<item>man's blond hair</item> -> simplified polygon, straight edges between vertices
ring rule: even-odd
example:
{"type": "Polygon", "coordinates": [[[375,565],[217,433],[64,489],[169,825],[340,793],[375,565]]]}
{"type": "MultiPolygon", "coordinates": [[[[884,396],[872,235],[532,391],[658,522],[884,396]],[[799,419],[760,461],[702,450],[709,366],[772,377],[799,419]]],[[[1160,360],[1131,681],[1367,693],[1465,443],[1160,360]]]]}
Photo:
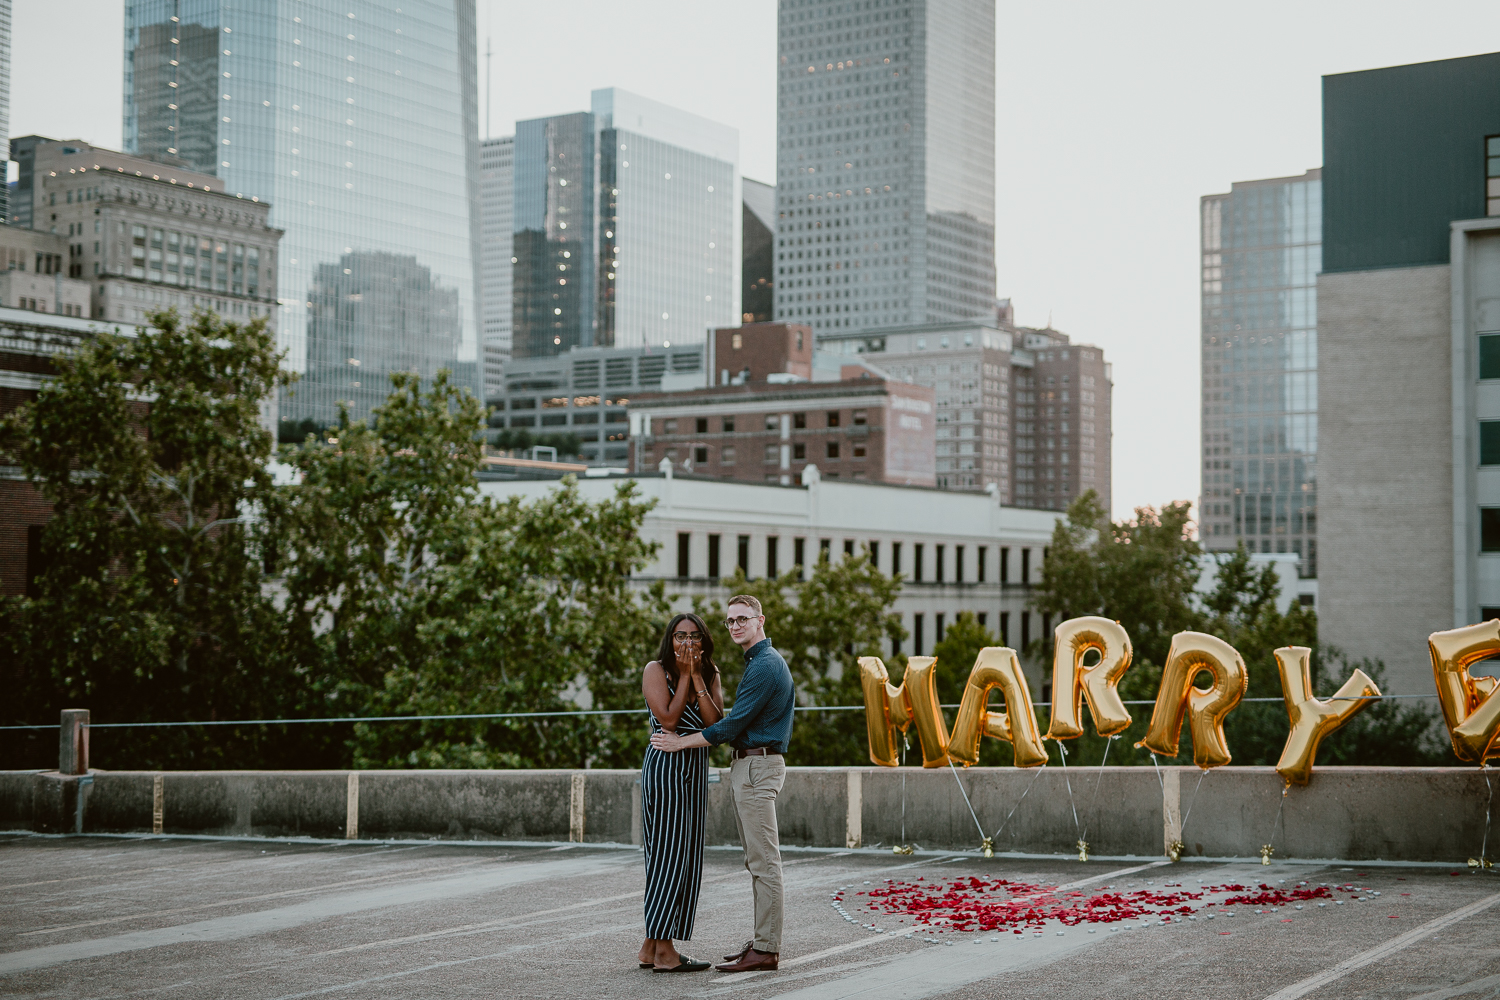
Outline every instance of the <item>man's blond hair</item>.
{"type": "Polygon", "coordinates": [[[735,604],[741,604],[750,607],[754,612],[756,616],[762,615],[762,610],[760,602],[754,596],[744,595],[738,595],[730,598],[725,607],[727,608],[735,604]]]}

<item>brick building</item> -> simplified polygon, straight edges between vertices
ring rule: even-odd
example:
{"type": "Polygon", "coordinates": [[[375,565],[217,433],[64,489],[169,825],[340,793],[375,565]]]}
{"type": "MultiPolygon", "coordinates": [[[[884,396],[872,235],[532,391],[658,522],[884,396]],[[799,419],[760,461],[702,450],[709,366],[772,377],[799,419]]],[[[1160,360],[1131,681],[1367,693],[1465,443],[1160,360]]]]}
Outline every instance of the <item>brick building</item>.
{"type": "MultiPolygon", "coordinates": [[[[55,374],[54,358],[75,351],[78,344],[101,326],[86,319],[0,306],[0,416],[35,398],[41,386],[55,374]]],[[[5,457],[0,455],[0,596],[11,597],[25,594],[39,567],[41,529],[52,517],[52,507],[5,457]]],[[[132,327],[114,327],[128,333],[132,327]]]]}
{"type": "Polygon", "coordinates": [[[1061,511],[1087,488],[1096,490],[1107,510],[1111,501],[1111,369],[1099,347],[1072,344],[1067,335],[1055,330],[995,325],[976,321],[849,333],[819,333],[819,351],[837,353],[846,363],[856,360],[893,379],[932,388],[935,394],[937,485],[942,488],[980,491],[996,488],[1004,504],[1061,511]]]}
{"type": "Polygon", "coordinates": [[[934,409],[931,390],[872,376],[859,366],[847,366],[844,379],[834,382],[754,382],[673,393],[639,394],[631,400],[631,469],[653,471],[664,458],[685,472],[745,481],[800,484],[802,469],[815,463],[825,477],[919,486],[934,486],[934,409]]]}

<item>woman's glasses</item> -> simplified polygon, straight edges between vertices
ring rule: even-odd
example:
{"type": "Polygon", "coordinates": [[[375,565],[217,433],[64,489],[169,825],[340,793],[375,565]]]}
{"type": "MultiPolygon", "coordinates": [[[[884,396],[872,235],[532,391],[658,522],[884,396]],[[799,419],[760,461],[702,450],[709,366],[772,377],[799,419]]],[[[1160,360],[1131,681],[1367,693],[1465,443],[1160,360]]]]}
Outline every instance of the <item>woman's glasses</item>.
{"type": "Polygon", "coordinates": [[[676,631],[672,633],[672,639],[676,642],[687,642],[697,644],[701,644],[702,640],[702,634],[697,632],[676,631]]]}

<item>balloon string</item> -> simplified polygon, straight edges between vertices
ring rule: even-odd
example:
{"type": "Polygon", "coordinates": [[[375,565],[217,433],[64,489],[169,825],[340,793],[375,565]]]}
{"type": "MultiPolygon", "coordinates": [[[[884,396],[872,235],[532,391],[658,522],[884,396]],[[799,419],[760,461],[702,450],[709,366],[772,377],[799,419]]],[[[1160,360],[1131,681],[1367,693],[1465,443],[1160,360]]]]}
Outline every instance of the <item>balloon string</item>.
{"type": "MultiPolygon", "coordinates": [[[[1105,749],[1100,765],[1094,794],[1093,794],[1087,814],[1093,816],[1096,807],[1099,790],[1102,783],[1103,772],[1112,742],[1120,737],[1107,737],[1105,749]]],[[[1088,828],[1084,828],[1079,838],[1086,841],[1088,828]]]]}
{"type": "Polygon", "coordinates": [[[1067,773],[1066,764],[1067,751],[1062,742],[1058,740],[1058,744],[1066,786],[1070,801],[1070,806],[1075,824],[1075,832],[1080,840],[1084,839],[1081,831],[1071,788],[1071,783],[1067,773]]]}
{"type": "Polygon", "coordinates": [[[904,769],[904,754],[907,747],[906,735],[903,731],[899,760],[902,767],[902,793],[901,816],[901,844],[903,848],[907,844],[905,825],[906,801],[906,775],[904,769]]]}
{"type": "Polygon", "coordinates": [[[951,757],[949,757],[948,762],[953,773],[964,800],[970,811],[982,840],[984,839],[983,827],[980,823],[959,777],[951,757]]]}
{"type": "Polygon", "coordinates": [[[1267,846],[1274,846],[1274,839],[1277,829],[1281,824],[1285,803],[1287,799],[1287,794],[1290,789],[1290,784],[1283,789],[1277,814],[1273,821],[1272,831],[1268,839],[1267,846]]]}
{"type": "Polygon", "coordinates": [[[1158,778],[1159,786],[1164,792],[1164,780],[1162,776],[1156,756],[1153,752],[1147,752],[1149,753],[1158,778]]]}
{"type": "Polygon", "coordinates": [[[1481,762],[1481,774],[1485,777],[1488,793],[1486,808],[1486,819],[1480,857],[1481,865],[1484,861],[1486,856],[1488,834],[1491,820],[1491,804],[1493,796],[1493,788],[1491,784],[1487,768],[1481,762]]]}
{"type": "Polygon", "coordinates": [[[1008,823],[1010,819],[1023,801],[1040,775],[1047,765],[1045,764],[1034,770],[1033,780],[1028,785],[999,828],[991,839],[992,842],[998,842],[999,835],[1008,823]]]}
{"type": "Polygon", "coordinates": [[[1206,768],[1200,771],[1199,782],[1195,786],[1195,790],[1187,811],[1179,825],[1178,834],[1180,839],[1196,800],[1197,795],[1204,778],[1209,772],[1206,768]]]}

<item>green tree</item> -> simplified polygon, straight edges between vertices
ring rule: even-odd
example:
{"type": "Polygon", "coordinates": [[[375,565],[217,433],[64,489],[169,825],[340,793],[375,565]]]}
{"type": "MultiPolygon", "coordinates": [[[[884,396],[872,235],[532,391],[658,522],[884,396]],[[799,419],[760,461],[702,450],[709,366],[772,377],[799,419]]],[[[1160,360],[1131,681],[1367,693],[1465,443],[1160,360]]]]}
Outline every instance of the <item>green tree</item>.
{"type": "MultiPolygon", "coordinates": [[[[629,574],[645,566],[655,549],[639,537],[647,505],[627,483],[611,501],[585,503],[572,481],[533,503],[489,498],[479,492],[481,406],[442,371],[425,392],[415,375],[392,375],[394,391],[369,422],[343,419],[327,434],[328,448],[311,441],[286,454],[301,475],[280,497],[276,518],[293,650],[299,662],[313,664],[308,680],[332,714],[416,715],[570,711],[584,692],[597,708],[639,707],[639,672],[664,621],[665,601],[660,589],[639,598],[629,587],[629,574]]],[[[644,746],[647,728],[639,714],[615,717],[362,723],[355,726],[351,747],[357,766],[634,766],[644,746]]]]}
{"type": "MultiPolygon", "coordinates": [[[[860,656],[881,656],[897,681],[904,671],[905,657],[888,655],[889,643],[903,639],[906,634],[892,608],[901,586],[899,579],[881,574],[864,555],[833,562],[822,556],[802,581],[795,568],[777,577],[748,581],[739,569],[724,583],[730,594],[747,594],[757,598],[767,619],[766,634],[786,659],[798,689],[798,705],[804,708],[832,705],[855,706],[864,703],[857,661],[860,656]]],[[[857,765],[868,761],[864,716],[858,711],[800,711],[795,722],[790,757],[800,765],[857,765]]],[[[716,660],[723,671],[727,705],[743,671],[743,658],[723,627],[724,608],[720,603],[697,600],[693,607],[709,624],[715,641],[716,660]]]]}
{"type": "MultiPolygon", "coordinates": [[[[32,596],[6,600],[2,606],[4,657],[17,671],[8,704],[26,722],[45,721],[67,704],[93,707],[97,721],[162,721],[280,715],[296,697],[289,677],[263,669],[277,631],[275,609],[262,591],[262,570],[250,540],[259,507],[270,492],[271,434],[261,426],[261,403],[290,377],[280,369],[274,336],[261,318],[241,325],[201,311],[186,322],[174,311],[155,313],[136,338],[104,333],[83,342],[73,355],[56,357],[58,376],[0,422],[1,449],[56,509],[41,538],[43,566],[32,596]]],[[[201,733],[179,729],[98,730],[94,758],[105,766],[233,766],[249,758],[284,765],[301,747],[250,727],[202,739],[201,733]]]]}

